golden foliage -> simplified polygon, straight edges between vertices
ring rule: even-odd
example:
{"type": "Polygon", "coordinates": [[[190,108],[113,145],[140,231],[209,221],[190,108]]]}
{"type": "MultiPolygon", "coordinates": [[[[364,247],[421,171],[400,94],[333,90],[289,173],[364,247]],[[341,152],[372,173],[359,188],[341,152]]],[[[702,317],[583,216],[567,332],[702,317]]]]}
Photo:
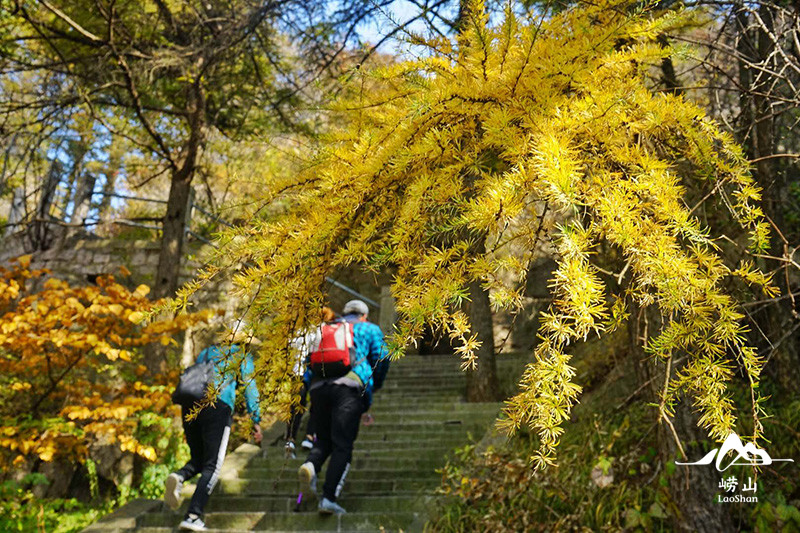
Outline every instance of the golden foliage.
{"type": "Polygon", "coordinates": [[[40,281],[47,271],[30,269],[30,256],[17,258],[13,269],[0,268],[0,370],[0,465],[19,464],[31,456],[48,462],[57,458],[84,460],[92,443],[112,444],[150,460],[156,459],[156,449],[139,441],[142,419],[148,415],[172,416],[174,412],[170,396],[175,376],[155,376],[139,363],[139,349],[149,343],[171,339],[171,335],[204,318],[204,313],[184,314],[170,320],[159,320],[142,327],[135,324],[137,316],[146,313],[153,304],[146,297],[150,289],[143,285],[131,292],[108,275],[97,279],[97,285],[74,287],[55,277],[40,281]]]}
{"type": "Polygon", "coordinates": [[[758,194],[740,147],[696,106],[677,95],[652,92],[646,81],[647,70],[671,53],[656,38],[685,24],[680,14],[659,15],[632,4],[605,2],[571,8],[549,18],[522,23],[509,10],[500,26],[489,27],[479,2],[457,42],[432,41],[421,58],[357,74],[338,107],[339,125],[304,173],[266,186],[265,200],[284,206],[283,214],[224,234],[212,267],[178,296],[179,304],[214,274],[250,262],[233,277],[240,293],[253,295],[252,317],[269,316],[258,336],[264,341],[259,365],[267,388],[279,388],[293,357],[286,344],[296,331],[312,324],[324,299],[325,277],[345,265],[360,264],[371,270],[391,269],[399,319],[393,338],[393,353],[398,354],[430,325],[460,342],[465,367],[473,366],[476,341],[460,308],[470,281],[479,280],[492,292],[494,306],[519,307],[519,293],[505,279],[525,280],[527,268],[544,241],[554,245],[559,265],[551,284],[555,301],[542,319],[541,340],[522,379],[522,392],[508,403],[503,427],[511,431],[528,424],[540,437],[539,467],[552,462],[563,427],[580,393],[566,349],[571,342],[621,324],[630,305],[655,306],[664,318],[664,331],[647,347],[665,361],[678,351],[691,357],[665,393],[664,414],[679,391],[691,392],[702,415],[702,424],[716,438],[731,432],[735,415],[726,388],[737,354],[757,387],[760,362],[744,344],[741,316],[722,286],[733,275],[773,292],[768,278],[748,265],[733,271],[719,257],[714,237],[686,204],[686,183],[700,187],[729,212],[732,221],[751,234],[753,247],[764,250],[768,239],[758,194]],[[592,259],[597,245],[616,248],[627,265],[624,291],[614,295],[592,259]]]}

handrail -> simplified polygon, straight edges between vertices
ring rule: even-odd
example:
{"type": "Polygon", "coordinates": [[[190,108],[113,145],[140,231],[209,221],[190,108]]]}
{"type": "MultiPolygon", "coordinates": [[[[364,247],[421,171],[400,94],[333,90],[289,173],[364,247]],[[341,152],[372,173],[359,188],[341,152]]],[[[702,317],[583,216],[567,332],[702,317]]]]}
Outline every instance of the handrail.
{"type": "Polygon", "coordinates": [[[195,209],[205,216],[214,220],[226,226],[231,228],[236,227],[232,224],[231,224],[215,215],[207,211],[201,207],[197,204],[193,203],[191,208],[195,209]]]}
{"type": "Polygon", "coordinates": [[[381,309],[381,305],[377,302],[365,296],[335,280],[329,277],[325,277],[326,281],[343,291],[347,293],[352,295],[377,309],[381,309]]]}
{"type": "Polygon", "coordinates": [[[92,196],[96,195],[112,197],[141,201],[148,202],[166,204],[169,202],[165,200],[148,198],[120,194],[116,193],[109,193],[100,191],[100,192],[92,193],[92,196]]]}

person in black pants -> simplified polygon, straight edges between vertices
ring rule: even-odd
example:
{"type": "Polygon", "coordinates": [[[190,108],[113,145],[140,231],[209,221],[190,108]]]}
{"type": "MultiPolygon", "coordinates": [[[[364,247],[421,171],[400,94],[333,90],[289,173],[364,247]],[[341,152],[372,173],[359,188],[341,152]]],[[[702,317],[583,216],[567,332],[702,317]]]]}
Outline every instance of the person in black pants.
{"type": "Polygon", "coordinates": [[[181,480],[187,480],[201,474],[186,514],[201,517],[214,486],[217,481],[227,447],[232,419],[232,410],[227,404],[221,401],[217,401],[214,406],[203,409],[196,418],[190,421],[186,421],[187,412],[183,413],[183,426],[186,440],[191,452],[191,458],[187,464],[175,473],[181,480]]]}
{"type": "Polygon", "coordinates": [[[202,518],[204,509],[218,480],[225,457],[229,437],[237,385],[242,384],[245,390],[245,404],[254,424],[254,439],[258,444],[261,440],[259,395],[253,378],[254,368],[252,356],[235,343],[222,347],[213,344],[198,355],[197,362],[213,361],[215,369],[215,383],[220,392],[215,405],[203,408],[193,420],[186,420],[193,406],[184,406],[182,410],[183,426],[191,457],[184,467],[168,476],[165,483],[165,502],[174,509],[180,507],[182,484],[200,473],[199,480],[184,518],[179,527],[183,530],[203,531],[207,529],[202,518]]]}
{"type": "MultiPolygon", "coordinates": [[[[295,441],[307,403],[307,399],[312,375],[307,369],[307,361],[311,347],[319,343],[320,335],[320,327],[316,326],[303,332],[293,339],[291,343],[296,355],[296,360],[293,370],[296,376],[302,377],[303,381],[299,396],[299,406],[292,405],[285,438],[285,454],[287,458],[295,459],[296,453],[295,441]]],[[[316,431],[312,420],[309,416],[306,432],[306,436],[301,446],[306,449],[312,449],[316,431]]],[[[334,320],[335,314],[333,310],[328,307],[323,307],[321,311],[321,324],[334,320]]]]}
{"type": "MultiPolygon", "coordinates": [[[[309,384],[304,381],[299,394],[299,406],[292,405],[290,409],[290,418],[287,424],[285,451],[286,458],[293,459],[296,457],[296,453],[295,440],[300,427],[303,415],[307,404],[308,390],[309,384]]],[[[301,444],[302,448],[309,450],[313,447],[314,437],[316,431],[314,427],[313,420],[309,417],[306,429],[305,437],[301,444]]]]}
{"type": "Polygon", "coordinates": [[[315,466],[315,471],[319,470],[330,455],[330,461],[323,489],[323,501],[320,508],[320,512],[326,512],[326,507],[330,507],[332,512],[343,514],[343,509],[335,503],[340,494],[350,467],[354,443],[358,434],[360,420],[363,410],[362,394],[358,389],[345,385],[330,382],[323,384],[312,391],[312,416],[316,423],[317,439],[313,448],[309,453],[307,461],[315,466]],[[322,505],[326,501],[337,506],[322,505]]]}
{"type": "Polygon", "coordinates": [[[360,300],[352,300],[345,305],[341,321],[352,323],[355,356],[346,374],[340,377],[328,377],[312,372],[310,389],[311,405],[311,417],[318,437],[305,463],[297,470],[304,494],[316,495],[317,476],[326,460],[330,457],[321,499],[318,509],[321,514],[345,514],[345,510],[337,501],[349,472],[354,442],[357,438],[361,415],[369,406],[373,391],[380,389],[388,369],[388,352],[380,327],[367,321],[368,306],[360,300]]]}

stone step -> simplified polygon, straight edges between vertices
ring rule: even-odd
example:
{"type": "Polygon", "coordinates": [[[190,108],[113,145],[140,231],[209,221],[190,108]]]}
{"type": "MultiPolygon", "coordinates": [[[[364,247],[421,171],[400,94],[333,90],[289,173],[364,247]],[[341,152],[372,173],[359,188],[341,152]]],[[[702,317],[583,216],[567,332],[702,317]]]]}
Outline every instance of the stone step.
{"type": "Polygon", "coordinates": [[[381,390],[374,394],[373,399],[373,405],[391,406],[395,408],[403,408],[407,411],[414,410],[423,409],[430,404],[461,403],[464,399],[464,395],[459,393],[452,393],[436,391],[422,391],[410,393],[404,392],[394,392],[381,390]]]}
{"type": "Polygon", "coordinates": [[[466,432],[449,435],[435,436],[417,436],[413,435],[396,437],[398,436],[382,438],[380,436],[360,438],[356,443],[354,449],[365,452],[403,448],[414,448],[423,449],[429,447],[440,447],[445,446],[453,448],[461,446],[470,442],[470,436],[466,432]]]}
{"type": "MultiPolygon", "coordinates": [[[[424,435],[432,433],[443,432],[447,433],[456,431],[460,428],[464,431],[478,429],[484,430],[494,423],[500,413],[496,410],[487,411],[468,414],[440,412],[429,415],[420,415],[413,413],[404,413],[397,411],[378,411],[371,413],[375,422],[371,425],[360,424],[359,437],[370,434],[379,433],[386,433],[390,435],[395,432],[414,432],[424,435]]],[[[306,424],[302,424],[295,443],[298,448],[305,437],[306,424]]],[[[281,440],[274,445],[282,447],[285,443],[281,440]]]]}
{"type": "MultiPolygon", "coordinates": [[[[403,365],[426,364],[445,364],[453,362],[461,363],[460,355],[452,354],[420,355],[404,355],[391,363],[399,366],[403,365]]],[[[511,363],[518,364],[521,360],[530,358],[526,354],[516,353],[517,354],[504,353],[496,355],[496,361],[498,364],[511,363]]]]}
{"type": "MultiPolygon", "coordinates": [[[[464,408],[463,405],[477,405],[475,404],[467,404],[461,396],[441,397],[416,397],[412,396],[402,397],[394,397],[382,395],[380,391],[374,395],[375,400],[369,411],[375,415],[386,411],[400,413],[414,414],[420,411],[455,412],[475,412],[470,408],[464,408]]],[[[497,411],[500,411],[500,405],[494,404],[497,411]]]]}
{"type": "Polygon", "coordinates": [[[390,371],[382,385],[384,387],[394,386],[395,387],[433,386],[448,387],[466,387],[466,376],[458,373],[446,374],[427,374],[422,372],[418,374],[415,373],[411,374],[400,373],[394,374],[390,371]]]}
{"type": "Polygon", "coordinates": [[[363,444],[357,449],[359,456],[372,457],[393,457],[404,458],[416,456],[422,458],[437,454],[442,454],[452,451],[459,445],[466,444],[469,440],[465,437],[459,441],[457,445],[442,441],[424,442],[419,442],[413,446],[397,447],[399,446],[375,446],[371,447],[363,444]]]}
{"type": "MultiPolygon", "coordinates": [[[[409,479],[427,479],[435,481],[441,476],[434,471],[436,467],[426,468],[421,466],[416,468],[404,468],[397,466],[388,466],[381,468],[372,466],[359,468],[353,465],[347,477],[348,482],[364,479],[390,479],[394,480],[409,479]]],[[[238,479],[259,480],[297,479],[297,469],[263,468],[250,467],[238,472],[238,479]]]]}
{"type": "MultiPolygon", "coordinates": [[[[314,511],[295,513],[270,513],[258,512],[246,513],[224,512],[206,514],[205,521],[210,530],[227,531],[347,531],[360,532],[367,531],[376,532],[383,528],[393,531],[404,529],[410,530],[415,521],[421,520],[420,529],[425,519],[418,513],[408,511],[391,513],[383,512],[352,512],[339,516],[323,516],[314,511]]],[[[137,520],[137,531],[143,533],[161,531],[170,531],[180,523],[182,516],[176,513],[162,512],[145,514],[137,520]]]]}
{"type": "MultiPolygon", "coordinates": [[[[410,412],[377,411],[373,413],[374,429],[385,429],[389,431],[405,427],[410,429],[418,425],[444,426],[467,427],[478,426],[485,428],[493,422],[499,414],[497,410],[488,411],[478,411],[468,414],[449,412],[433,413],[426,415],[410,412]]],[[[362,425],[361,430],[371,428],[362,425]]]]}
{"type": "MultiPolygon", "coordinates": [[[[471,370],[461,370],[461,361],[458,357],[453,357],[423,361],[410,357],[405,358],[391,363],[387,375],[387,380],[394,376],[401,375],[434,377],[446,378],[452,376],[465,376],[471,370]]],[[[498,371],[522,370],[524,363],[518,360],[510,359],[505,359],[501,357],[496,360],[498,371]]]]}
{"type": "MultiPolygon", "coordinates": [[[[296,505],[296,494],[292,497],[268,496],[229,496],[216,494],[209,501],[205,511],[210,512],[293,512],[296,505]]],[[[350,512],[382,512],[407,511],[416,506],[427,506],[432,500],[433,496],[416,494],[377,496],[369,495],[349,495],[343,494],[338,502],[350,512]]],[[[188,505],[187,499],[178,514],[183,515],[188,505]]],[[[308,505],[313,506],[315,502],[311,501],[308,505]]]]}
{"type": "MultiPolygon", "coordinates": [[[[453,430],[427,431],[414,430],[410,431],[380,431],[376,430],[368,432],[362,431],[356,441],[353,449],[356,457],[362,453],[371,450],[375,450],[374,445],[379,445],[381,450],[387,447],[406,448],[410,445],[418,444],[422,446],[430,446],[436,444],[457,446],[468,443],[471,435],[482,433],[481,426],[453,426],[453,430]]],[[[283,448],[276,446],[267,451],[266,455],[271,456],[284,457],[283,448]]],[[[303,456],[309,451],[301,449],[296,449],[294,454],[303,456]]]]}
{"type": "Polygon", "coordinates": [[[420,434],[424,434],[440,432],[450,432],[468,428],[484,428],[487,421],[490,421],[488,416],[482,417],[469,417],[453,418],[433,421],[425,420],[397,420],[390,416],[383,416],[379,419],[376,419],[372,425],[362,425],[359,431],[359,436],[367,435],[373,433],[384,432],[391,435],[395,432],[412,432],[420,434]]]}
{"type": "Polygon", "coordinates": [[[410,382],[414,380],[420,380],[423,382],[440,383],[444,384],[451,383],[466,383],[467,373],[455,367],[451,369],[424,368],[411,369],[391,367],[387,373],[384,384],[386,386],[393,382],[410,382]]]}
{"type": "Polygon", "coordinates": [[[419,436],[395,437],[383,439],[379,437],[373,438],[359,438],[356,442],[355,449],[372,452],[388,450],[396,450],[399,448],[413,448],[422,450],[431,447],[440,447],[455,448],[467,444],[470,440],[467,434],[457,434],[455,435],[438,438],[420,438],[419,436]]]}
{"type": "Polygon", "coordinates": [[[391,390],[380,390],[375,393],[373,397],[374,404],[379,400],[386,403],[405,406],[412,405],[416,408],[427,402],[461,402],[465,397],[464,392],[454,391],[424,390],[415,391],[391,390]]]}
{"type": "MultiPolygon", "coordinates": [[[[446,460],[445,456],[441,454],[430,454],[426,456],[418,454],[408,455],[404,457],[386,455],[382,456],[365,454],[356,449],[351,463],[354,470],[366,468],[379,470],[383,469],[388,470],[422,468],[431,470],[443,466],[446,460]]],[[[298,452],[296,459],[286,459],[281,455],[275,454],[274,456],[252,461],[240,472],[252,469],[270,471],[274,473],[289,472],[295,475],[298,468],[306,460],[307,452],[298,452]]]]}
{"type": "Polygon", "coordinates": [[[387,383],[377,392],[382,393],[392,392],[394,394],[402,393],[407,394],[413,394],[419,392],[426,392],[433,391],[452,394],[464,394],[466,390],[466,384],[454,382],[441,384],[436,382],[429,382],[417,379],[405,381],[387,383]]]}
{"type": "MultiPolygon", "coordinates": [[[[427,368],[422,366],[415,368],[402,368],[394,366],[390,367],[386,375],[384,384],[387,385],[393,381],[401,381],[405,382],[415,379],[419,379],[425,382],[450,383],[466,383],[467,378],[472,371],[470,370],[462,370],[457,366],[438,368],[433,367],[427,368]]],[[[499,367],[498,370],[507,373],[512,372],[503,370],[503,367],[499,367]]]]}
{"type": "Polygon", "coordinates": [[[410,405],[405,405],[397,403],[390,403],[380,399],[368,411],[374,415],[391,416],[393,420],[428,421],[464,417],[473,417],[483,415],[489,416],[500,413],[502,404],[496,403],[437,402],[427,402],[423,405],[418,405],[413,409],[409,409],[410,405]]]}
{"type": "MultiPolygon", "coordinates": [[[[459,432],[464,432],[470,429],[483,427],[483,425],[474,422],[470,423],[459,420],[455,420],[448,423],[416,423],[412,422],[404,423],[390,423],[376,424],[368,426],[362,426],[359,431],[359,439],[377,435],[384,435],[391,439],[393,436],[416,435],[427,438],[428,437],[440,434],[446,435],[459,432]]],[[[390,420],[388,417],[384,420],[390,420]]]]}
{"type": "Polygon", "coordinates": [[[444,383],[466,383],[467,373],[455,367],[441,369],[435,368],[428,368],[420,367],[416,369],[397,368],[391,367],[387,373],[383,384],[387,385],[392,382],[406,382],[417,379],[423,382],[444,383]]]}
{"type": "Polygon", "coordinates": [[[394,361],[392,361],[392,364],[400,366],[411,366],[419,364],[431,365],[432,364],[444,364],[455,363],[460,364],[460,357],[453,354],[446,354],[444,355],[405,355],[394,361]]]}
{"type": "Polygon", "coordinates": [[[477,424],[452,423],[444,424],[432,425],[428,427],[420,426],[416,426],[380,427],[361,426],[356,443],[368,440],[396,441],[417,438],[424,440],[443,438],[466,433],[472,430],[482,429],[486,426],[477,424]]]}
{"type": "Polygon", "coordinates": [[[413,390],[397,388],[395,389],[381,389],[375,393],[375,399],[379,396],[382,398],[393,397],[391,398],[404,397],[414,398],[421,397],[425,398],[438,397],[445,397],[454,400],[464,395],[464,389],[443,390],[432,388],[421,388],[413,390]]]}
{"type": "MultiPolygon", "coordinates": [[[[422,458],[437,454],[442,454],[454,448],[447,443],[441,443],[440,441],[428,442],[421,442],[417,445],[412,447],[400,447],[396,446],[378,447],[370,447],[365,445],[358,439],[355,444],[353,455],[354,458],[390,458],[395,457],[401,459],[405,458],[422,457],[422,458]]],[[[264,461],[268,461],[283,460],[284,456],[282,449],[276,447],[267,452],[267,456],[263,458],[259,457],[251,460],[250,465],[256,465],[264,461]]],[[[465,444],[469,441],[466,437],[462,439],[465,444]]],[[[298,452],[299,457],[303,456],[303,452],[298,452]]]]}
{"type": "MultiPolygon", "coordinates": [[[[399,409],[379,408],[370,409],[370,413],[373,417],[373,425],[362,424],[359,432],[409,430],[418,429],[422,432],[427,432],[441,427],[450,430],[455,427],[487,427],[500,415],[500,408],[496,404],[491,408],[482,408],[441,411],[411,411],[399,409]]],[[[298,437],[298,446],[305,434],[306,424],[302,424],[298,437]]],[[[308,421],[309,415],[305,414],[303,420],[308,421]]]]}
{"type": "MultiPolygon", "coordinates": [[[[297,495],[300,486],[296,475],[271,480],[263,479],[232,479],[224,480],[220,483],[219,494],[240,495],[297,495]]],[[[348,494],[392,494],[396,491],[415,491],[436,486],[435,478],[394,479],[382,478],[358,478],[350,480],[349,475],[343,490],[348,494]]]]}
{"type": "Polygon", "coordinates": [[[430,398],[416,398],[412,396],[404,399],[392,398],[381,394],[384,391],[378,391],[374,397],[375,399],[370,411],[402,411],[410,414],[420,411],[434,411],[438,412],[462,410],[466,412],[484,409],[488,410],[492,408],[499,410],[501,404],[495,403],[469,403],[460,398],[446,398],[442,399],[430,398]]]}
{"type": "Polygon", "coordinates": [[[462,373],[454,374],[433,375],[421,373],[419,374],[407,375],[400,373],[395,374],[389,373],[383,384],[383,388],[392,387],[429,386],[446,387],[464,387],[466,384],[466,375],[462,373]]]}
{"type": "Polygon", "coordinates": [[[434,371],[438,373],[444,373],[453,371],[458,372],[463,372],[461,369],[461,360],[455,357],[424,361],[415,358],[407,357],[397,361],[391,361],[388,372],[407,372],[409,373],[427,371],[434,371]]]}

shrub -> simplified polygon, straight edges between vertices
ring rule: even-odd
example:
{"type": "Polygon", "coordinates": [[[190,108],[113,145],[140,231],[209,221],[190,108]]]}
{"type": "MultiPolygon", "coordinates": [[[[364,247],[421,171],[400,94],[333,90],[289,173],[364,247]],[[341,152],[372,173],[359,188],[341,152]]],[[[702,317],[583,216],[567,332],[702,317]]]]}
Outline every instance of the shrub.
{"type": "MultiPolygon", "coordinates": [[[[34,526],[50,531],[58,515],[72,516],[81,523],[83,514],[90,521],[112,503],[97,505],[97,478],[99,469],[105,477],[118,482],[115,462],[105,465],[91,461],[98,450],[112,450],[112,458],[130,457],[126,464],[136,466],[118,486],[117,504],[133,495],[154,496],[166,470],[184,457],[182,431],[173,423],[180,411],[169,398],[178,371],[156,376],[141,363],[143,347],[151,343],[172,344],[172,335],[207,317],[207,313],[184,314],[140,324],[142,318],[154,305],[147,297],[150,289],[142,284],[133,291],[116,282],[113,276],[98,277],[96,284],[77,288],[60,279],[46,277],[46,270],[31,270],[29,255],[13,261],[11,268],[0,268],[0,460],[5,476],[0,530],[28,530],[34,526]],[[48,463],[65,466],[74,473],[73,465],[83,465],[95,508],[69,499],[34,500],[34,495],[47,494],[46,477],[35,473],[48,463]],[[135,490],[128,485],[134,470],[141,482],[135,490]]],[[[63,485],[55,496],[63,496],[67,488],[63,485]]]]}

